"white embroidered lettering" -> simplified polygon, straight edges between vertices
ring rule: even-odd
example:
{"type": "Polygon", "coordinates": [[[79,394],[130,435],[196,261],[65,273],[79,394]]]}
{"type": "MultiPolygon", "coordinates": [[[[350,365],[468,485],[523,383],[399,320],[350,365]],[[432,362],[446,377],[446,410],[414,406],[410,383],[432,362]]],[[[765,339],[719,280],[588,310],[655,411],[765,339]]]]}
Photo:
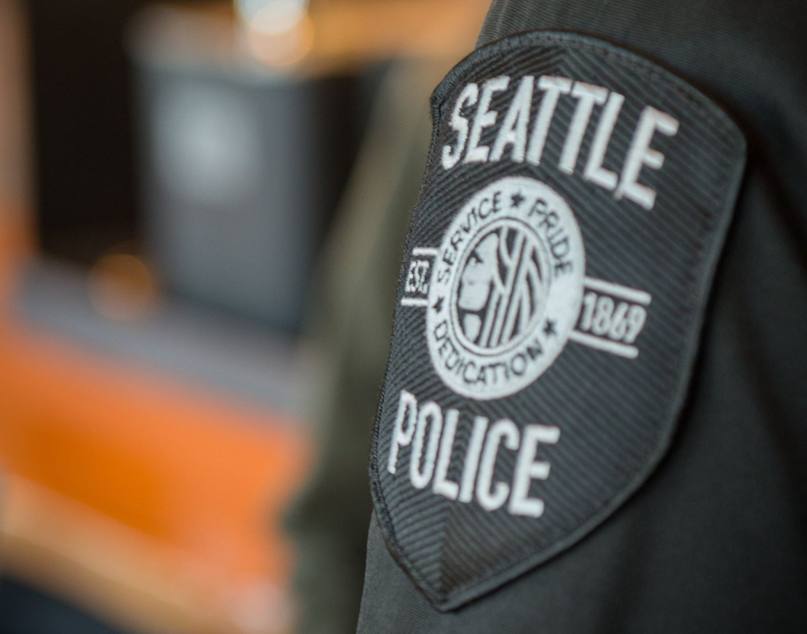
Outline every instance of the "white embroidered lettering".
{"type": "Polygon", "coordinates": [[[559,164],[560,170],[570,175],[574,172],[582,142],[589,123],[594,106],[604,104],[608,96],[609,91],[604,88],[580,82],[576,82],[570,96],[577,98],[578,102],[567,135],[559,164]]]}
{"type": "Polygon", "coordinates": [[[397,468],[397,460],[400,447],[407,446],[411,443],[415,429],[418,403],[414,395],[406,391],[402,391],[400,397],[392,438],[392,443],[388,463],[388,471],[395,475],[397,468]]]}
{"type": "Polygon", "coordinates": [[[646,107],[642,114],[625,161],[621,181],[614,195],[617,200],[625,198],[637,203],[650,211],[655,203],[656,193],[653,189],[639,183],[638,178],[644,165],[658,171],[663,165],[665,158],[662,153],[649,147],[656,130],[667,136],[673,136],[678,132],[679,122],[671,116],[652,107],[646,107]]]}
{"type": "Polygon", "coordinates": [[[518,429],[513,422],[507,419],[502,419],[492,425],[486,441],[479,467],[479,478],[477,482],[477,500],[484,509],[492,511],[504,506],[511,488],[503,482],[492,483],[500,444],[512,450],[518,449],[519,441],[519,434],[518,429]]]}
{"type": "Polygon", "coordinates": [[[468,503],[472,501],[475,482],[478,470],[479,460],[483,447],[485,437],[488,428],[489,420],[484,417],[476,417],[474,421],[474,425],[471,438],[466,456],[459,499],[461,502],[468,503]]]}
{"type": "Polygon", "coordinates": [[[677,134],[679,122],[670,115],[648,106],[643,111],[636,126],[629,149],[624,158],[621,175],[603,167],[612,136],[623,110],[625,96],[602,87],[558,76],[523,76],[514,89],[505,115],[499,124],[499,111],[490,108],[494,95],[511,87],[511,77],[500,76],[485,81],[481,88],[475,83],[468,83],[459,94],[449,121],[449,128],[455,132],[456,140],[442,147],[442,165],[447,171],[460,163],[483,163],[500,161],[507,157],[515,163],[528,162],[537,166],[541,163],[560,98],[566,94],[577,101],[558,159],[558,169],[569,176],[575,173],[581,149],[597,105],[603,107],[593,138],[583,173],[585,181],[614,193],[616,200],[627,199],[649,210],[655,205],[656,191],[638,181],[643,167],[659,170],[664,165],[665,155],[650,146],[656,132],[672,137],[677,134]],[[499,125],[492,148],[481,142],[484,131],[499,125]],[[531,114],[537,92],[542,92],[537,114],[533,122],[531,114]],[[471,117],[463,116],[463,109],[477,105],[471,117]]]}
{"type": "Polygon", "coordinates": [[[534,76],[525,76],[520,83],[496,140],[491,156],[491,161],[500,161],[505,149],[508,145],[512,146],[511,159],[516,162],[523,162],[525,158],[527,138],[527,132],[533,95],[534,83],[534,76]]]}
{"type": "Polygon", "coordinates": [[[522,432],[512,420],[502,418],[490,425],[487,417],[475,416],[467,445],[456,437],[461,421],[461,412],[456,409],[443,410],[436,402],[430,401],[419,406],[417,397],[404,390],[400,395],[389,460],[389,472],[394,474],[400,448],[412,444],[409,459],[409,478],[413,487],[423,490],[431,484],[432,493],[460,503],[476,503],[488,512],[504,509],[511,514],[539,518],[544,512],[543,499],[529,495],[532,483],[537,480],[547,480],[550,470],[550,463],[536,458],[540,445],[552,445],[558,442],[560,432],[557,427],[538,425],[526,425],[522,432]],[[463,468],[460,483],[449,479],[449,471],[454,460],[463,468]],[[504,466],[510,462],[498,460],[504,450],[516,452],[515,468],[504,466]]]}
{"type": "Polygon", "coordinates": [[[418,413],[417,422],[410,463],[410,479],[414,487],[420,489],[427,487],[433,476],[443,420],[441,408],[435,402],[431,401],[424,404],[418,413]],[[429,436],[424,455],[424,446],[427,426],[429,430],[429,436]]]}
{"type": "Polygon", "coordinates": [[[461,115],[462,109],[465,105],[473,106],[478,101],[478,86],[474,83],[469,83],[462,91],[455,105],[450,121],[450,126],[457,134],[456,144],[453,150],[449,145],[443,146],[442,159],[443,167],[447,170],[452,168],[459,162],[464,150],[468,137],[469,124],[467,118],[461,115]]]}
{"type": "Polygon", "coordinates": [[[467,152],[465,158],[465,163],[478,162],[487,162],[489,153],[489,147],[480,144],[482,132],[485,128],[492,127],[496,123],[498,112],[489,108],[494,93],[506,90],[510,79],[507,75],[488,80],[483,84],[482,93],[475,116],[469,139],[467,152]]]}
{"type": "Polygon", "coordinates": [[[448,411],[445,419],[443,435],[441,440],[434,482],[433,491],[448,498],[453,500],[457,499],[459,490],[459,485],[455,482],[448,480],[448,471],[450,466],[456,432],[457,423],[459,418],[459,410],[453,409],[448,411]]]}
{"type": "Polygon", "coordinates": [[[512,494],[509,505],[509,509],[512,514],[538,518],[544,513],[544,503],[542,499],[529,497],[531,483],[535,479],[547,480],[551,468],[548,462],[535,460],[539,444],[557,444],[561,431],[556,427],[549,427],[541,425],[529,425],[524,430],[522,441],[517,460],[512,494]]]}
{"type": "Polygon", "coordinates": [[[527,161],[535,165],[539,165],[560,95],[569,93],[573,82],[569,79],[560,77],[542,76],[539,80],[538,85],[539,89],[544,92],[539,112],[533,130],[527,155],[527,161]]]}
{"type": "Polygon", "coordinates": [[[618,180],[617,174],[602,167],[610,140],[624,100],[624,96],[615,92],[610,95],[599,120],[583,176],[587,180],[605,189],[612,190],[616,188],[618,180]]]}

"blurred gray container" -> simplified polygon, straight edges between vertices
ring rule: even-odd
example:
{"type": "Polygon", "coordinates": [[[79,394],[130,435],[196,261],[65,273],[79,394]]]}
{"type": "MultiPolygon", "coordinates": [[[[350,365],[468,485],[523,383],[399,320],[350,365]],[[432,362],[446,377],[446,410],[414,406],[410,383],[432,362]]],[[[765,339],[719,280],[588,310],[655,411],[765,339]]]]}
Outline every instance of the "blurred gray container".
{"type": "Polygon", "coordinates": [[[269,71],[221,53],[215,23],[180,24],[184,16],[175,12],[153,12],[134,29],[131,48],[137,69],[143,157],[144,215],[143,237],[146,251],[169,291],[285,330],[298,328],[312,267],[319,243],[343,188],[356,151],[360,125],[354,102],[359,82],[356,76],[294,77],[269,71]],[[172,33],[193,34],[194,41],[180,44],[172,33]]]}

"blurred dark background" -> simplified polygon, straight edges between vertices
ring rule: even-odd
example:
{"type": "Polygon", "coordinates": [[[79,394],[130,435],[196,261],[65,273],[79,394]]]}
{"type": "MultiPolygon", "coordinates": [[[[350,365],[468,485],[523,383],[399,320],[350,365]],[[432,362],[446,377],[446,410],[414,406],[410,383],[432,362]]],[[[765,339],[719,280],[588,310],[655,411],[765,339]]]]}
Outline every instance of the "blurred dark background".
{"type": "MultiPolygon", "coordinates": [[[[293,632],[296,606],[289,580],[295,557],[280,521],[318,453],[316,421],[310,420],[312,358],[305,339],[317,262],[338,217],[380,93],[396,64],[458,59],[471,48],[487,3],[483,0],[211,0],[180,4],[145,0],[0,0],[0,609],[0,632],[14,634],[293,632]]],[[[411,104],[428,117],[426,98],[411,104]]]]}

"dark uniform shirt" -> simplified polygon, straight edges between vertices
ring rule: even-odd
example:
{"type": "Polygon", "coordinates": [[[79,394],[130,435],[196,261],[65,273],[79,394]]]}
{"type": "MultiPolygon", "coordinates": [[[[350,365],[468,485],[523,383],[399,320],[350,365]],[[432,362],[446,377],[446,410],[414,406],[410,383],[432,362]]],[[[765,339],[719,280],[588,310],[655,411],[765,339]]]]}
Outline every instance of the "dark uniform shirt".
{"type": "Polygon", "coordinates": [[[495,0],[474,53],[435,94],[437,129],[404,267],[388,374],[376,429],[371,470],[375,502],[359,633],[535,632],[564,633],[807,632],[807,43],[807,7],[802,0],[545,0],[495,0]],[[536,332],[532,356],[510,357],[483,377],[478,364],[531,327],[536,332]],[[531,127],[519,128],[518,98],[539,94],[544,101],[556,89],[558,123],[539,139],[540,99],[526,106],[531,127]],[[623,116],[611,128],[613,157],[591,162],[610,100],[623,116]],[[488,317],[490,291],[499,284],[508,307],[500,321],[488,317]],[[507,266],[523,261],[524,283],[513,287],[507,266]],[[569,140],[575,117],[587,121],[578,144],[569,140]],[[497,212],[503,217],[473,234],[472,225],[497,212]],[[606,326],[596,324],[598,313],[609,315],[606,326]]]}

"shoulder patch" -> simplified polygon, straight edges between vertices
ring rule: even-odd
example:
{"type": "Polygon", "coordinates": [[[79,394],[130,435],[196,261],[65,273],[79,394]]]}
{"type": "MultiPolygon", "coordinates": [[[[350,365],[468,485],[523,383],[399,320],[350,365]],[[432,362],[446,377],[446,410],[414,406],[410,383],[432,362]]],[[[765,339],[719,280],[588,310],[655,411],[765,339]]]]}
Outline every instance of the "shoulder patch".
{"type": "Polygon", "coordinates": [[[637,55],[591,37],[557,32],[533,32],[510,37],[475,51],[450,73],[433,95],[434,138],[419,203],[414,213],[399,291],[391,353],[374,436],[371,475],[375,508],[390,550],[416,584],[440,610],[454,609],[568,549],[610,516],[647,480],[667,449],[686,396],[713,274],[732,214],[745,159],[744,136],[719,107],[675,75],[637,55]]]}

